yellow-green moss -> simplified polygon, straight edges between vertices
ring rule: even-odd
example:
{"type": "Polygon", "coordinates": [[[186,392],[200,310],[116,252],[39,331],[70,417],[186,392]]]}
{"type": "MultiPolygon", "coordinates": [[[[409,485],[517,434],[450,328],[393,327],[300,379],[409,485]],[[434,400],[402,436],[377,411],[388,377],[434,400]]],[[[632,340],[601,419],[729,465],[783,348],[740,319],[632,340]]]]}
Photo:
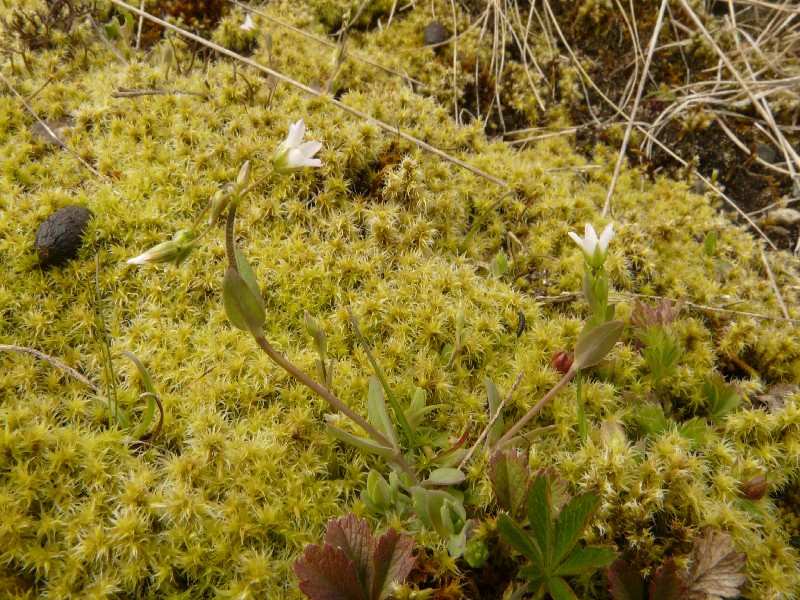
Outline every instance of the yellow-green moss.
{"type": "MultiPolygon", "coordinates": [[[[0,97],[0,341],[36,347],[101,382],[103,370],[93,331],[94,254],[100,255],[100,285],[114,350],[130,350],[146,364],[163,399],[167,419],[155,446],[137,453],[117,431],[107,431],[104,405],[77,382],[28,355],[0,354],[0,576],[21,597],[61,598],[298,597],[290,567],[305,544],[319,539],[326,520],[351,510],[367,514],[358,497],[371,460],[329,438],[321,424],[328,407],[264,358],[249,338],[228,325],[219,298],[224,255],[222,230],[213,232],[180,268],[133,268],[123,262],[187,225],[215,190],[234,178],[244,159],[263,173],[292,121],[304,117],[311,138],[322,141],[322,169],[304,171],[253,192],[239,211],[238,238],[258,277],[267,306],[266,336],[296,364],[313,373],[315,357],[301,326],[306,309],[325,326],[336,365],[335,389],[343,400],[363,413],[370,367],[343,307],[350,306],[402,402],[418,384],[443,408],[431,418],[454,442],[468,424],[486,425],[484,375],[506,391],[519,371],[525,375],[506,416],[521,415],[559,379],[548,363],[555,349],[572,347],[586,315],[582,303],[540,304],[530,288],[541,286],[549,296],[580,289],[581,255],[565,234],[598,219],[617,157],[599,147],[588,169],[567,138],[548,138],[521,152],[484,138],[476,125],[457,127],[437,100],[413,92],[402,80],[350,61],[343,75],[343,101],[507,180],[519,193],[492,208],[504,190],[328,104],[279,85],[271,101],[258,74],[245,72],[255,91],[223,60],[177,74],[157,61],[158,50],[122,66],[96,41],[89,53],[68,59],[63,47],[30,56],[30,73],[3,64],[3,73],[24,97],[58,74],[30,103],[46,119],[74,117],[65,142],[108,179],[100,182],[67,153],[37,140],[28,131],[33,119],[7,90],[0,97]],[[88,206],[94,214],[80,259],[46,273],[38,270],[32,244],[38,224],[54,210],[72,202],[88,206]],[[548,272],[535,285],[490,277],[485,264],[504,246],[505,233],[514,233],[519,271],[534,265],[548,272]],[[446,369],[439,352],[453,339],[459,309],[472,333],[452,369],[446,369]],[[119,87],[166,88],[209,93],[211,97],[176,95],[112,98],[119,87]],[[461,255],[458,250],[475,219],[490,212],[461,255]],[[520,309],[528,322],[520,338],[515,334],[520,309]]],[[[765,469],[773,489],[797,482],[800,430],[797,394],[774,410],[745,405],[695,450],[674,430],[644,444],[635,442],[634,416],[650,392],[646,368],[634,348],[624,345],[613,351],[610,364],[584,385],[591,440],[577,445],[574,387],[541,412],[535,424],[556,426],[530,449],[532,468],[554,465],[576,488],[598,490],[604,503],[590,535],[655,562],[684,547],[664,534],[674,522],[691,531],[710,524],[732,531],[736,547],[747,551],[752,598],[786,598],[797,592],[798,563],[786,531],[774,524],[775,504],[769,496],[744,508],[736,491],[746,473],[765,469]],[[626,427],[627,436],[598,429],[603,421],[626,427]]],[[[777,303],[761,272],[759,248],[748,233],[729,224],[709,200],[689,193],[685,185],[623,169],[613,203],[617,232],[607,266],[615,291],[665,296],[777,315],[777,303]],[[715,256],[705,257],[701,240],[712,230],[721,232],[715,256]]],[[[800,346],[790,325],[692,310],[674,325],[684,351],[668,393],[690,404],[719,362],[732,355],[746,361],[762,376],[749,387],[800,379],[800,346]]],[[[277,67],[306,83],[328,72],[330,51],[276,27],[271,30],[277,67]]],[[[386,32],[365,33],[364,47],[387,64],[397,64],[386,32]]],[[[468,468],[475,497],[490,504],[484,456],[468,468]]],[[[313,9],[286,4],[263,8],[311,29],[313,9]]],[[[122,400],[133,406],[140,389],[135,369],[120,361],[122,400]]],[[[395,18],[401,31],[421,31],[427,18],[422,8],[395,18]]],[[[428,48],[408,57],[412,76],[436,70],[419,58],[428,48]]],[[[240,34],[231,15],[217,32],[219,42],[240,34]]],[[[444,562],[438,539],[426,534],[419,537],[444,562]]],[[[267,61],[263,40],[253,56],[267,61]]]]}

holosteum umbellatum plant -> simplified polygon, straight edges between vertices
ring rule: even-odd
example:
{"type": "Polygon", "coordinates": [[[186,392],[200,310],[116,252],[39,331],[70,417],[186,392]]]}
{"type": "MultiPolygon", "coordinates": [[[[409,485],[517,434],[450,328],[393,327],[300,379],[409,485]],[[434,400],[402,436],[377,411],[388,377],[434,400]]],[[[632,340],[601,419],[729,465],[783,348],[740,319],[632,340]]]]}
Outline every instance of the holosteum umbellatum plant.
{"type": "MultiPolygon", "coordinates": [[[[298,368],[272,346],[262,329],[266,319],[265,304],[253,272],[245,256],[235,245],[235,220],[238,205],[252,190],[274,176],[286,176],[301,168],[321,166],[321,161],[313,156],[322,148],[319,142],[302,142],[305,127],[301,119],[291,126],[288,136],[276,152],[270,172],[251,183],[251,166],[249,160],[243,164],[234,182],[226,184],[216,193],[190,226],[175,233],[172,238],[129,260],[129,264],[181,263],[224,215],[226,219],[226,267],[223,280],[223,302],[227,317],[232,325],[251,334],[262,351],[295,379],[327,402],[334,412],[343,415],[362,430],[365,437],[338,427],[335,415],[325,425],[332,436],[364,451],[380,456],[390,468],[388,479],[375,470],[370,473],[362,497],[365,505],[378,512],[392,510],[402,513],[413,511],[421,524],[441,535],[453,556],[461,555],[466,542],[467,520],[461,492],[456,488],[467,478],[461,469],[486,436],[481,435],[470,451],[462,447],[468,438],[467,430],[453,447],[437,453],[429,450],[430,439],[418,439],[426,429],[420,426],[424,417],[439,406],[427,404],[424,390],[417,388],[407,409],[403,410],[361,333],[352,312],[348,309],[354,329],[363,345],[374,371],[368,390],[368,419],[364,418],[344,403],[333,391],[333,361],[327,358],[327,344],[323,327],[307,313],[303,321],[318,357],[316,364],[319,382],[298,368]]],[[[489,438],[496,448],[511,442],[543,405],[554,397],[580,369],[594,365],[608,353],[621,335],[623,324],[618,321],[595,323],[585,329],[576,344],[574,365],[560,382],[532,409],[502,436],[495,430],[501,414],[495,409],[490,425],[495,433],[489,438]]],[[[602,259],[608,242],[604,233],[602,259]]]]}

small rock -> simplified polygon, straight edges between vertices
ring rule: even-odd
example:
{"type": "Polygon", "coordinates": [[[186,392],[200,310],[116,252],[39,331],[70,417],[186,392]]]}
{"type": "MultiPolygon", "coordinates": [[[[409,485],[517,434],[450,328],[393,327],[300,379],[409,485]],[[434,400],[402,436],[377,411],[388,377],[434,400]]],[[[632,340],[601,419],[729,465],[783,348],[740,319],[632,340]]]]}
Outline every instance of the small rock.
{"type": "Polygon", "coordinates": [[[438,22],[434,21],[425,26],[423,39],[426,46],[429,46],[441,44],[449,38],[443,25],[438,22]]]}
{"type": "Polygon", "coordinates": [[[43,268],[63,265],[69,260],[76,258],[82,242],[82,237],[92,214],[88,209],[82,206],[71,205],[58,210],[52,214],[42,223],[37,232],[35,246],[43,268]]]}
{"type": "Polygon", "coordinates": [[[789,208],[779,208],[769,212],[765,220],[771,224],[772,224],[784,227],[791,227],[800,221],[800,211],[789,208]]]}

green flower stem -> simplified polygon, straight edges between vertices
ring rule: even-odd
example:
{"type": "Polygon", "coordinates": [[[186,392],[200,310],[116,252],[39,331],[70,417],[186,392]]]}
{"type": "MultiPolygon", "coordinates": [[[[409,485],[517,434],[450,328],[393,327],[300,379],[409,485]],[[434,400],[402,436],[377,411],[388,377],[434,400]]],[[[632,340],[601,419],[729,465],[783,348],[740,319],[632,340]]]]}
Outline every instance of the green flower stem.
{"type": "Polygon", "coordinates": [[[491,450],[493,452],[499,449],[510,440],[541,410],[543,406],[554,398],[578,372],[578,368],[574,365],[563,377],[547,394],[516,423],[501,437],[491,450]]]}
{"type": "Polygon", "coordinates": [[[576,386],[576,396],[578,416],[579,432],[581,443],[585,444],[587,440],[587,423],[582,398],[582,374],[580,370],[577,371],[576,386]]]}
{"type": "MultiPolygon", "coordinates": [[[[332,393],[302,371],[271,346],[263,333],[259,332],[253,334],[259,346],[268,356],[274,362],[301,383],[328,402],[331,408],[342,413],[358,425],[377,442],[387,447],[393,447],[393,445],[386,437],[332,393]]],[[[409,475],[415,485],[418,480],[416,474],[406,461],[399,449],[395,448],[395,454],[391,457],[391,461],[399,465],[404,472],[409,475]]]]}

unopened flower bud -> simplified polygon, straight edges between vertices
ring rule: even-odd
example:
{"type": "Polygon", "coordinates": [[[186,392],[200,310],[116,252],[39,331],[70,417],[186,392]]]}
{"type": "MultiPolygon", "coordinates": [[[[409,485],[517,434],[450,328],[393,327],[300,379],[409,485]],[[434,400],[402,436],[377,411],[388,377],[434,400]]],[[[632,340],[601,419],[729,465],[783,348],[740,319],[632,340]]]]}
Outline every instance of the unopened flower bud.
{"type": "Polygon", "coordinates": [[[550,361],[553,368],[563,375],[566,375],[569,371],[573,364],[573,357],[565,350],[557,350],[550,361]]]}
{"type": "Polygon", "coordinates": [[[768,489],[768,484],[766,476],[762,474],[759,474],[749,479],[748,481],[741,484],[739,489],[743,496],[749,500],[758,500],[764,497],[768,489]]]}
{"type": "Polygon", "coordinates": [[[251,176],[251,164],[249,160],[246,160],[240,169],[236,179],[235,186],[235,192],[238,194],[242,193],[247,187],[249,185],[251,176]]]}
{"type": "Polygon", "coordinates": [[[172,262],[179,264],[188,256],[192,249],[191,242],[198,236],[193,230],[185,229],[176,232],[171,240],[159,244],[142,254],[126,261],[129,264],[134,264],[139,265],[172,262]]]}

